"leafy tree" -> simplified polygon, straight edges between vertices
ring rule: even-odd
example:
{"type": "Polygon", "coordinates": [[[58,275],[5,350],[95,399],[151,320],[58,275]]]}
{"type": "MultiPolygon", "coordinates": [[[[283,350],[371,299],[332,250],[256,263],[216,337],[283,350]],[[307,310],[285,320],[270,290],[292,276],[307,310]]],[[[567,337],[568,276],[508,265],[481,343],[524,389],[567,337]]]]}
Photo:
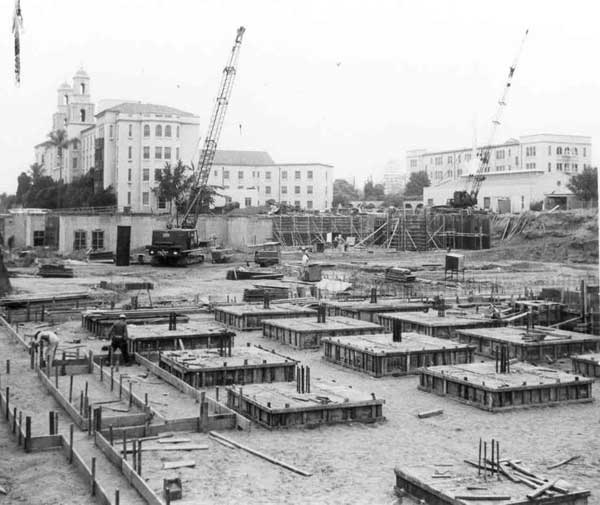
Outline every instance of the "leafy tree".
{"type": "Polygon", "coordinates": [[[18,177],[17,181],[18,183],[16,194],[16,203],[21,205],[26,206],[26,201],[28,195],[31,190],[32,184],[32,177],[23,171],[18,177]]]}
{"type": "Polygon", "coordinates": [[[10,195],[5,192],[1,194],[0,195],[0,210],[5,212],[6,211],[11,208],[16,204],[16,195],[10,195]]]}
{"type": "Polygon", "coordinates": [[[400,208],[402,207],[404,200],[404,195],[401,193],[391,193],[393,194],[385,195],[384,199],[384,205],[387,206],[392,206],[400,208]]]}
{"type": "Polygon", "coordinates": [[[43,165],[39,164],[36,162],[31,165],[30,166],[29,174],[34,185],[44,174],[44,169],[43,165]]]}
{"type": "Polygon", "coordinates": [[[169,212],[173,213],[173,204],[175,204],[176,223],[178,221],[179,213],[185,212],[192,183],[192,175],[189,174],[189,168],[179,159],[174,167],[170,163],[166,162],[164,168],[156,173],[155,178],[158,184],[153,190],[157,197],[164,200],[169,203],[169,212]]]}
{"type": "Polygon", "coordinates": [[[415,197],[422,198],[424,188],[430,186],[430,182],[426,171],[420,171],[411,173],[408,183],[406,184],[405,193],[408,197],[415,197]]]}
{"type": "Polygon", "coordinates": [[[350,201],[359,200],[359,194],[357,190],[347,181],[343,179],[336,179],[333,184],[333,198],[332,205],[336,207],[340,204],[344,206],[349,204],[350,201]]]}
{"type": "Polygon", "coordinates": [[[384,200],[384,188],[383,184],[374,184],[371,178],[365,183],[363,191],[364,200],[384,200]]]}
{"type": "Polygon", "coordinates": [[[594,202],[598,203],[598,171],[597,167],[585,167],[583,172],[573,175],[568,182],[567,187],[570,190],[585,203],[594,202]]]}

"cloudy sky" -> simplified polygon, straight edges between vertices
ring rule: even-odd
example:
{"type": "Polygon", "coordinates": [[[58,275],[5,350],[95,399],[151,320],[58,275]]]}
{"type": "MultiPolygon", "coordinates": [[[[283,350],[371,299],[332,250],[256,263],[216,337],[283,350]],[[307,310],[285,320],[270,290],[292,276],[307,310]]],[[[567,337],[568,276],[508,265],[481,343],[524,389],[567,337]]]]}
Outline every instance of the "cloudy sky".
{"type": "Polygon", "coordinates": [[[33,146],[46,138],[56,104],[56,88],[82,65],[90,73],[92,99],[118,98],[170,105],[199,115],[204,134],[223,68],[239,25],[246,27],[237,78],[220,143],[220,148],[267,150],[278,162],[320,162],[334,164],[336,177],[380,180],[387,160],[404,160],[406,149],[471,146],[474,123],[479,139],[485,141],[509,67],[526,27],[530,30],[496,142],[524,134],[547,132],[593,136],[593,161],[597,164],[600,147],[600,67],[597,54],[600,45],[597,1],[462,1],[236,0],[21,0],[25,26],[22,44],[22,86],[14,86],[12,37],[10,32],[13,0],[0,0],[0,69],[0,149],[4,157],[0,175],[0,191],[15,191],[17,174],[33,163],[33,146]]]}

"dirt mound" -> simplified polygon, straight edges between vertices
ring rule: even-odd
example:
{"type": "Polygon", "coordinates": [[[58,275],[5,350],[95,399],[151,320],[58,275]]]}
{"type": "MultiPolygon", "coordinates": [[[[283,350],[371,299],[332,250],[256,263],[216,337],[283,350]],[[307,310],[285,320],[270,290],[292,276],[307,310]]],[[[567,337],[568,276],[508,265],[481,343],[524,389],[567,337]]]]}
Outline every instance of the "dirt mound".
{"type": "Polygon", "coordinates": [[[556,262],[598,263],[598,209],[580,209],[570,211],[544,212],[527,212],[522,214],[499,217],[493,220],[492,225],[493,249],[489,252],[494,256],[494,251],[511,259],[556,262]]]}

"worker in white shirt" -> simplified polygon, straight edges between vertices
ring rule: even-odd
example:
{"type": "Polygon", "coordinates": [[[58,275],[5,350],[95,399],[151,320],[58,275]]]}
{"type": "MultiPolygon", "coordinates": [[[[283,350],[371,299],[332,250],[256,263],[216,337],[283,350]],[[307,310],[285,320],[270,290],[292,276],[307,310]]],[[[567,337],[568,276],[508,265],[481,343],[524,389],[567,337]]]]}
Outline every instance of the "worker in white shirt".
{"type": "Polygon", "coordinates": [[[44,353],[46,364],[51,367],[55,358],[57,348],[60,341],[58,337],[55,332],[48,330],[38,330],[34,336],[33,345],[36,349],[42,342],[45,348],[45,353],[44,353]]]}
{"type": "Polygon", "coordinates": [[[308,267],[310,259],[308,253],[306,249],[303,249],[303,254],[301,262],[302,268],[302,276],[304,277],[308,271],[308,267]]]}

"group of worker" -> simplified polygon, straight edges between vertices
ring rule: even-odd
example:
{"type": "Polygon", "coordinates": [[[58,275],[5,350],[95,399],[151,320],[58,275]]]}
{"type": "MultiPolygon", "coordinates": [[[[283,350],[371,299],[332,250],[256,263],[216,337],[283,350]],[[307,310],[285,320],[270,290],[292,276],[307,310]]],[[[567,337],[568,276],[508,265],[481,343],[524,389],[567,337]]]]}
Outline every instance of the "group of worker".
{"type": "MultiPolygon", "coordinates": [[[[130,364],[130,358],[128,350],[128,331],[126,318],[126,314],[121,314],[118,319],[111,327],[109,331],[109,337],[111,341],[109,349],[110,355],[110,361],[112,364],[115,351],[120,350],[122,356],[123,362],[126,366],[130,364]]],[[[55,359],[56,353],[60,340],[58,336],[54,331],[48,330],[38,330],[33,337],[32,345],[35,350],[42,345],[44,352],[44,358],[47,364],[51,367],[55,359]]]]}

